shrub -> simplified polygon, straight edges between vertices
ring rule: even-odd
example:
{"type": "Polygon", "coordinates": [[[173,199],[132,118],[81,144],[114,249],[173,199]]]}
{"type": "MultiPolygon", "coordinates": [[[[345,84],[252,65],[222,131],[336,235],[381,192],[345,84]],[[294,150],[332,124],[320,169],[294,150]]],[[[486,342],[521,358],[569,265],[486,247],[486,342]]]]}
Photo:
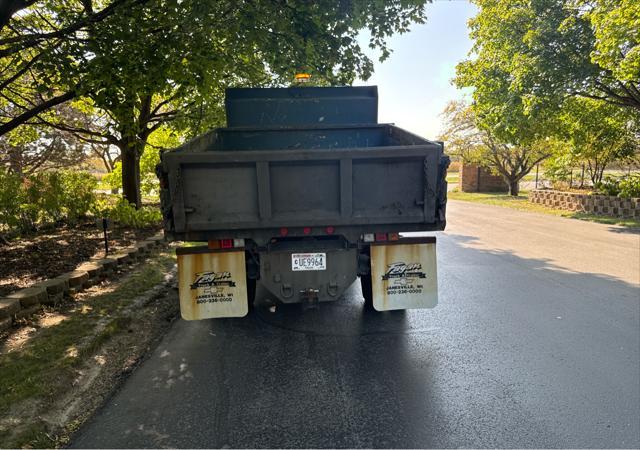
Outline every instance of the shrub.
{"type": "Polygon", "coordinates": [[[85,172],[63,171],[44,172],[24,177],[0,169],[0,227],[9,231],[27,232],[35,230],[37,226],[58,223],[63,221],[73,223],[85,216],[91,209],[96,200],[94,192],[97,181],[93,176],[85,172]]]}
{"type": "Polygon", "coordinates": [[[21,223],[23,199],[22,180],[19,176],[4,171],[0,168],[0,229],[12,229],[21,228],[21,223]]]}
{"type": "Polygon", "coordinates": [[[622,178],[619,182],[619,196],[625,198],[640,198],[640,173],[635,173],[622,178]]]}
{"type": "Polygon", "coordinates": [[[121,199],[113,206],[109,207],[104,211],[104,215],[119,225],[136,228],[144,228],[156,226],[160,224],[162,217],[160,210],[156,207],[144,206],[136,210],[133,204],[128,203],[125,199],[121,199]]]}
{"type": "Polygon", "coordinates": [[[107,217],[117,224],[128,227],[139,228],[158,226],[162,218],[161,213],[157,207],[143,207],[138,210],[123,199],[110,195],[96,196],[95,191],[97,184],[97,179],[87,172],[61,171],[44,172],[26,177],[7,172],[0,168],[0,232],[16,232],[23,233],[35,230],[38,226],[61,222],[74,223],[89,213],[97,217],[107,217]]]}
{"type": "Polygon", "coordinates": [[[617,196],[620,192],[619,180],[611,176],[606,176],[601,182],[596,184],[595,188],[597,192],[603,195],[613,196],[617,196]]]}
{"type": "Polygon", "coordinates": [[[60,203],[68,221],[74,222],[83,217],[89,212],[92,206],[96,201],[95,191],[97,184],[97,179],[89,173],[83,172],[74,172],[69,171],[61,173],[62,196],[60,198],[60,203]]]}
{"type": "Polygon", "coordinates": [[[611,176],[606,176],[603,181],[596,186],[597,192],[604,195],[614,196],[618,196],[622,198],[636,198],[640,197],[640,173],[636,173],[627,175],[620,178],[616,178],[611,176]]]}

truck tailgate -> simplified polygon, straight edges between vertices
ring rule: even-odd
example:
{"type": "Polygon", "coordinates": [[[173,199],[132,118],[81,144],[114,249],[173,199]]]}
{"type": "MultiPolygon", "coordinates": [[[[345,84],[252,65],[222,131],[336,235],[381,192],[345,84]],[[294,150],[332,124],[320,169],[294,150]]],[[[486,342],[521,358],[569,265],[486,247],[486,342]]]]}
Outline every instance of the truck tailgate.
{"type": "Polygon", "coordinates": [[[193,232],[324,225],[429,224],[437,221],[438,190],[440,190],[442,146],[432,143],[424,145],[334,149],[235,151],[169,152],[163,153],[162,164],[168,180],[170,200],[172,218],[171,231],[177,235],[193,232]]]}

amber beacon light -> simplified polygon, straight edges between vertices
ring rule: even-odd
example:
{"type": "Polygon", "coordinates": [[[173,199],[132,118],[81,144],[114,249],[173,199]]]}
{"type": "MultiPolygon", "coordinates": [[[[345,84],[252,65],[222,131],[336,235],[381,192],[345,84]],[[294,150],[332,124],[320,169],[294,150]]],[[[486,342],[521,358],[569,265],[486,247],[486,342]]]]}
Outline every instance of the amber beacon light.
{"type": "Polygon", "coordinates": [[[298,73],[296,74],[295,75],[295,81],[300,82],[307,82],[310,80],[311,76],[310,74],[306,73],[298,73]]]}

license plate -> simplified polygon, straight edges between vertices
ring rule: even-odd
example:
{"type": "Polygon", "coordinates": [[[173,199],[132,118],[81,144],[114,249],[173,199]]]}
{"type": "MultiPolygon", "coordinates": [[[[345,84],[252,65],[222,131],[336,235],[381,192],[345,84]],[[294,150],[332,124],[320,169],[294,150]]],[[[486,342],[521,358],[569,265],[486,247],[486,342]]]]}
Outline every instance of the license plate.
{"type": "Polygon", "coordinates": [[[292,271],[326,270],[326,253],[305,253],[303,254],[292,254],[292,271]]]}

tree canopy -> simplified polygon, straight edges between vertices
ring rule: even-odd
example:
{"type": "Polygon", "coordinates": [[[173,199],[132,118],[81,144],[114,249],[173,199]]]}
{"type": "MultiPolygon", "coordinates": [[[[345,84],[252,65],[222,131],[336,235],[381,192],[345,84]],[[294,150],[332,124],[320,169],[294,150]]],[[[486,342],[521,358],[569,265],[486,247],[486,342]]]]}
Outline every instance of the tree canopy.
{"type": "Polygon", "coordinates": [[[485,79],[497,74],[499,78],[507,78],[507,89],[521,97],[526,112],[534,112],[541,108],[553,111],[567,96],[581,96],[598,99],[640,110],[640,66],[638,54],[640,47],[639,5],[634,0],[475,0],[481,11],[470,23],[471,35],[474,41],[473,58],[461,64],[459,83],[480,88],[491,83],[485,79]]]}
{"type": "Polygon", "coordinates": [[[613,160],[628,154],[637,143],[637,125],[640,109],[640,2],[628,0],[474,0],[480,10],[469,24],[474,45],[469,57],[457,66],[455,82],[458,87],[472,87],[472,111],[477,125],[499,146],[542,155],[572,151],[571,157],[559,156],[564,161],[579,159],[593,165],[594,180],[601,180],[603,167],[613,160]]]}
{"type": "Polygon", "coordinates": [[[411,23],[425,21],[424,0],[367,1],[363,0],[310,2],[302,0],[277,1],[115,0],[100,2],[89,0],[72,0],[63,2],[14,0],[5,25],[0,30],[0,63],[7,68],[0,75],[0,136],[25,123],[34,123],[81,134],[87,142],[115,145],[121,150],[125,198],[139,205],[139,160],[150,134],[168,122],[189,137],[220,123],[224,88],[230,86],[260,86],[289,84],[296,72],[302,70],[329,84],[349,84],[358,76],[367,80],[374,66],[356,40],[359,30],[369,29],[371,47],[380,49],[384,59],[389,53],[385,39],[394,33],[407,31],[411,23]],[[105,118],[98,130],[57,116],[50,111],[51,107],[73,99],[80,99],[81,108],[94,109],[105,118]]]}

